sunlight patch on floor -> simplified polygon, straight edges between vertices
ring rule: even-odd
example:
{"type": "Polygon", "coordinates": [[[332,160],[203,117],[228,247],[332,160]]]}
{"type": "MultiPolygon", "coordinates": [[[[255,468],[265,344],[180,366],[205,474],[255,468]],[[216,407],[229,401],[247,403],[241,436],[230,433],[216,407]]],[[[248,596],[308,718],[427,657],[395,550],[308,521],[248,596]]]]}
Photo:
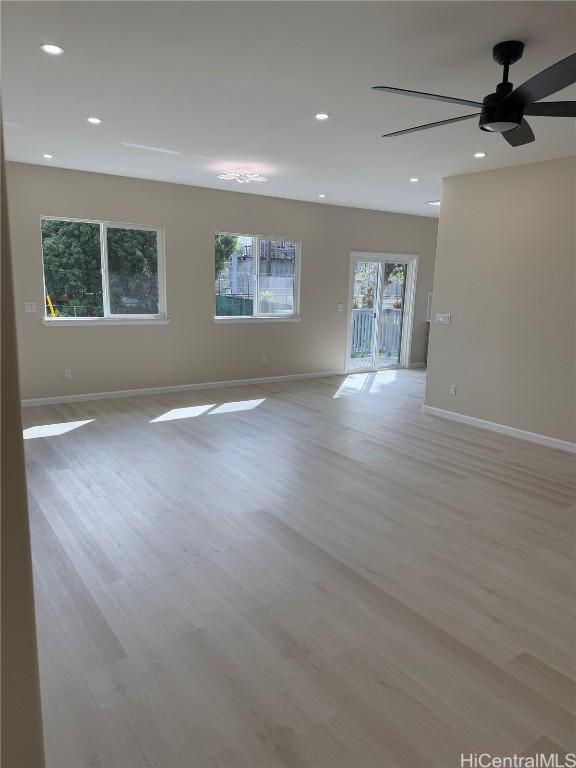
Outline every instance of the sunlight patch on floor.
{"type": "Polygon", "coordinates": [[[240,401],[224,403],[211,411],[209,415],[236,412],[240,411],[253,410],[266,400],[264,399],[259,399],[240,401]]]}
{"type": "Polygon", "coordinates": [[[226,402],[219,405],[215,404],[209,404],[192,406],[181,408],[173,409],[151,420],[151,423],[170,421],[183,419],[194,418],[206,414],[210,415],[217,414],[231,413],[252,410],[264,402],[265,398],[260,399],[226,402]]]}
{"type": "Polygon", "coordinates": [[[368,394],[375,394],[381,391],[387,386],[395,382],[397,378],[398,370],[385,371],[353,374],[347,376],[337,391],[333,396],[333,399],[361,393],[368,394]]]}
{"type": "Polygon", "coordinates": [[[161,415],[154,419],[152,419],[150,423],[178,420],[183,419],[194,418],[215,407],[216,404],[209,404],[205,405],[200,405],[173,409],[161,415]]]}
{"type": "Polygon", "coordinates": [[[29,427],[23,430],[23,436],[24,440],[45,437],[50,437],[62,435],[67,433],[94,421],[96,420],[93,419],[84,420],[71,422],[57,423],[29,427]]]}

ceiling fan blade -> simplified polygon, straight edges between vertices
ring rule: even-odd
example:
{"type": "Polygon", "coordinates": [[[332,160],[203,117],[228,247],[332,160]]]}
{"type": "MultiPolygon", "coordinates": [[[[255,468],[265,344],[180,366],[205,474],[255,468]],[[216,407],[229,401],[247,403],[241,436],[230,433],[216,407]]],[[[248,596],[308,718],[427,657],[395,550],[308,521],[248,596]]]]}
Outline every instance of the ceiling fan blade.
{"type": "Polygon", "coordinates": [[[501,134],[503,137],[510,145],[515,147],[530,143],[534,141],[535,137],[531,128],[524,118],[519,127],[501,134]]]}
{"type": "Polygon", "coordinates": [[[539,73],[514,90],[507,99],[524,106],[541,100],[563,89],[576,82],[576,53],[574,53],[539,73]]]}
{"type": "Polygon", "coordinates": [[[576,102],[564,101],[560,101],[556,102],[543,102],[529,105],[523,110],[525,115],[543,116],[576,117],[576,102]]]}
{"type": "Polygon", "coordinates": [[[389,133],[382,136],[384,137],[388,137],[411,133],[420,131],[435,127],[470,119],[474,117],[478,117],[480,113],[475,113],[467,115],[422,125],[389,133]]]}
{"type": "Polygon", "coordinates": [[[434,94],[385,86],[373,86],[371,89],[379,91],[388,92],[420,98],[474,107],[481,107],[483,103],[479,102],[434,94]]]}

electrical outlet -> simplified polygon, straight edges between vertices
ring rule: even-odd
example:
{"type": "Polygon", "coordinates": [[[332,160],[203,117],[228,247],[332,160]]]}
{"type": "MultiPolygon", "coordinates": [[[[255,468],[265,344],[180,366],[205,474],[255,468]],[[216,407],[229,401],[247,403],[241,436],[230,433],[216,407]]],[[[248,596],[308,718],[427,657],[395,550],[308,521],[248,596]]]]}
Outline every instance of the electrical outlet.
{"type": "Polygon", "coordinates": [[[70,368],[65,368],[64,371],[64,378],[67,380],[72,379],[72,369],[70,368]]]}
{"type": "Polygon", "coordinates": [[[36,313],[37,311],[37,306],[36,302],[25,302],[25,312],[28,313],[36,313]]]}
{"type": "Polygon", "coordinates": [[[264,355],[261,355],[260,362],[262,366],[266,366],[268,363],[268,357],[266,354],[262,354],[264,355]]]}
{"type": "Polygon", "coordinates": [[[452,396],[456,396],[457,390],[457,385],[455,384],[451,384],[449,388],[449,394],[452,396]]]}

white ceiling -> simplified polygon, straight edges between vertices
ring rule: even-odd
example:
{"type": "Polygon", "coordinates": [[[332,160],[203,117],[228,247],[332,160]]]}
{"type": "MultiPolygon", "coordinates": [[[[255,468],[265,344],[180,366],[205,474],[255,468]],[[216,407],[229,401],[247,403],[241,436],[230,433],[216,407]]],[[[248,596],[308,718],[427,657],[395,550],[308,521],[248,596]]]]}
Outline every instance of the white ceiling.
{"type": "MultiPolygon", "coordinates": [[[[382,139],[383,132],[469,113],[469,108],[370,91],[371,85],[383,84],[480,100],[500,79],[501,69],[491,60],[492,45],[504,39],[525,40],[525,57],[512,68],[511,79],[516,85],[575,50],[576,6],[573,2],[510,2],[2,2],[2,74],[7,159],[319,202],[318,193],[327,194],[324,202],[433,216],[438,213],[425,202],[439,197],[444,176],[565,156],[576,152],[576,119],[530,117],[537,139],[534,144],[512,149],[501,137],[480,132],[474,120],[406,136],[382,139]],[[268,182],[243,185],[215,178],[222,169],[245,166],[267,175],[268,182]],[[38,47],[48,40],[66,48],[63,56],[48,57],[38,47]],[[168,154],[127,147],[122,142],[168,149],[182,154],[168,154]],[[94,128],[84,121],[91,114],[103,118],[103,125],[94,128]],[[322,124],[313,119],[316,112],[327,111],[332,117],[322,124]],[[478,149],[489,153],[484,161],[472,158],[478,149]],[[52,162],[41,159],[45,151],[56,156],[52,162]],[[418,185],[408,182],[413,175],[422,179],[418,185]]],[[[573,87],[551,98],[576,98],[573,87]]]]}

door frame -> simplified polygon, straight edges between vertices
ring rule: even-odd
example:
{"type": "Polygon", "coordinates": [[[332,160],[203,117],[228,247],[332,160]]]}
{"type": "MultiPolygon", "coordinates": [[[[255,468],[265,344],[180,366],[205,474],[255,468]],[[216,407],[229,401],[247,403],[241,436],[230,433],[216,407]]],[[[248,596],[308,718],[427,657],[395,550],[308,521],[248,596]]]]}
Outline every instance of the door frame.
{"type": "MultiPolygon", "coordinates": [[[[362,251],[351,251],[349,261],[348,293],[347,312],[347,333],[344,369],[346,373],[358,373],[399,368],[409,368],[412,342],[418,266],[418,255],[362,251]],[[404,299],[400,356],[399,364],[386,366],[382,368],[374,367],[350,368],[350,358],[352,339],[352,310],[354,291],[354,278],[355,264],[362,261],[375,261],[381,264],[388,262],[403,263],[407,265],[407,272],[404,299]]],[[[378,338],[381,319],[381,306],[378,300],[378,314],[376,320],[375,338],[378,338]]],[[[381,287],[379,284],[377,292],[380,296],[381,287]]]]}

